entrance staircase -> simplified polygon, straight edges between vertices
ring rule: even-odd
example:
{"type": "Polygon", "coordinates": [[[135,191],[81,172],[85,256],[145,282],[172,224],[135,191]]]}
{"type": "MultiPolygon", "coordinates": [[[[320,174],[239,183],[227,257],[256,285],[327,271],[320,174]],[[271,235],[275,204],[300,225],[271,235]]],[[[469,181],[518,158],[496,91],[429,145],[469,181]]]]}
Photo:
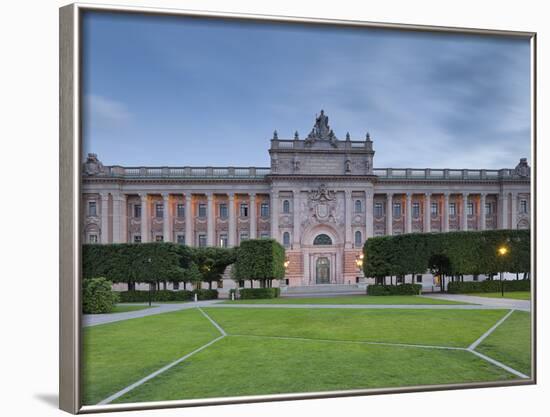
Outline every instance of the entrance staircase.
{"type": "Polygon", "coordinates": [[[338,296],[343,295],[366,294],[366,288],[365,284],[316,284],[318,285],[302,286],[289,286],[281,287],[281,297],[315,297],[338,296]]]}

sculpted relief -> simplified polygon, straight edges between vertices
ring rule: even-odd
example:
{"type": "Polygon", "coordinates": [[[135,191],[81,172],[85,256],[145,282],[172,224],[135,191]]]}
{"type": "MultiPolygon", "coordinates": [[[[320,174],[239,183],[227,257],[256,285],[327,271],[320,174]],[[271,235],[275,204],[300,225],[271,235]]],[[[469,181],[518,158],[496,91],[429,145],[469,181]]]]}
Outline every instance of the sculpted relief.
{"type": "Polygon", "coordinates": [[[335,226],[344,226],[344,209],[343,200],[338,197],[335,191],[327,189],[327,187],[322,183],[318,188],[309,192],[307,199],[303,199],[300,209],[300,216],[302,220],[302,227],[307,227],[314,224],[332,224],[335,226]]]}

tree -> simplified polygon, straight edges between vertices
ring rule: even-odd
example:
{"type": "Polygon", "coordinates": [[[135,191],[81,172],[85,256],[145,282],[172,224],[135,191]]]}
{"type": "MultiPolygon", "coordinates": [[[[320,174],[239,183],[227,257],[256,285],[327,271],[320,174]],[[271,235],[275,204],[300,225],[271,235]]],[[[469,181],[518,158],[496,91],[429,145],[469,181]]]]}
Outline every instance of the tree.
{"type": "Polygon", "coordinates": [[[195,264],[201,276],[201,281],[208,283],[210,290],[212,286],[212,282],[216,282],[221,281],[223,275],[227,267],[235,262],[236,258],[235,248],[203,247],[205,248],[192,248],[192,263],[195,264]]]}
{"type": "Polygon", "coordinates": [[[450,267],[450,260],[446,255],[442,254],[432,254],[428,261],[428,268],[433,275],[440,277],[440,288],[441,292],[445,292],[445,278],[448,273],[449,275],[450,267]]]}
{"type": "Polygon", "coordinates": [[[237,256],[232,275],[235,280],[259,280],[262,288],[271,287],[273,279],[283,279],[285,275],[285,270],[284,266],[285,258],[285,248],[273,239],[254,239],[242,242],[237,251],[237,256]]]}

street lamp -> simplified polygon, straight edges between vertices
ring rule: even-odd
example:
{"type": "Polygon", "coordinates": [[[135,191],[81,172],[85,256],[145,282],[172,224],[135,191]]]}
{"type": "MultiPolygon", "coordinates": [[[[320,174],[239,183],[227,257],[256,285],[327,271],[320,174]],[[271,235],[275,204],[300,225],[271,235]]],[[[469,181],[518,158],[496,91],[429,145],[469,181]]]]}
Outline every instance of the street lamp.
{"type": "MultiPolygon", "coordinates": [[[[152,299],[152,285],[151,281],[149,281],[149,285],[148,300],[149,307],[151,307],[152,299]]],[[[148,257],[147,262],[150,265],[148,266],[150,267],[151,262],[152,262],[150,257],[149,259],[148,257]]],[[[150,268],[149,268],[148,267],[149,271],[150,274],[150,268]]]]}
{"type": "MultiPolygon", "coordinates": [[[[497,249],[497,252],[498,256],[502,259],[508,254],[509,250],[504,244],[497,249]]],[[[504,294],[503,275],[503,270],[502,272],[503,264],[501,261],[500,281],[501,287],[501,295],[503,298],[504,294]]]]}

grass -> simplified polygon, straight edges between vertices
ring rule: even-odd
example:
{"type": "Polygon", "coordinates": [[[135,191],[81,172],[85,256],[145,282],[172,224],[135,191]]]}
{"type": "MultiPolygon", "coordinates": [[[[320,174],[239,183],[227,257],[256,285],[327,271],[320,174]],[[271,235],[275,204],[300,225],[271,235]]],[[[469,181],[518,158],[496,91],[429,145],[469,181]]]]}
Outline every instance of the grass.
{"type": "Polygon", "coordinates": [[[321,297],[295,298],[293,297],[286,297],[270,299],[256,299],[228,301],[223,302],[223,304],[314,304],[356,305],[372,304],[392,305],[441,305],[468,304],[460,302],[416,296],[377,296],[357,295],[355,296],[321,297]]]}
{"type": "Polygon", "coordinates": [[[263,308],[254,309],[244,308],[211,308],[203,309],[230,334],[264,336],[281,336],[354,341],[368,341],[461,347],[467,347],[485,332],[497,321],[506,314],[507,310],[472,310],[382,309],[297,309],[263,308]]]}
{"type": "Polygon", "coordinates": [[[511,374],[484,361],[465,351],[457,351],[381,346],[315,341],[269,339],[249,337],[228,336],[210,347],[116,400],[119,403],[158,400],[170,400],[247,395],[272,394],[372,388],[414,386],[418,385],[503,380],[514,378],[511,374]]]}
{"type": "Polygon", "coordinates": [[[497,298],[511,299],[520,300],[531,300],[531,291],[514,291],[512,292],[505,292],[503,298],[500,292],[476,293],[468,293],[463,295],[469,295],[482,297],[497,298]]]}
{"type": "Polygon", "coordinates": [[[531,326],[531,320],[530,313],[521,311],[514,311],[511,316],[492,333],[476,350],[487,355],[527,375],[531,375],[531,346],[530,342],[531,326]]]}
{"type": "Polygon", "coordinates": [[[147,305],[135,305],[119,304],[114,306],[112,311],[108,314],[127,312],[136,311],[147,309],[150,308],[154,308],[154,306],[150,307],[147,305]]]}
{"type": "Polygon", "coordinates": [[[85,404],[94,404],[167,364],[205,344],[220,334],[196,308],[171,313],[167,313],[102,325],[83,328],[83,399],[85,404]]]}

